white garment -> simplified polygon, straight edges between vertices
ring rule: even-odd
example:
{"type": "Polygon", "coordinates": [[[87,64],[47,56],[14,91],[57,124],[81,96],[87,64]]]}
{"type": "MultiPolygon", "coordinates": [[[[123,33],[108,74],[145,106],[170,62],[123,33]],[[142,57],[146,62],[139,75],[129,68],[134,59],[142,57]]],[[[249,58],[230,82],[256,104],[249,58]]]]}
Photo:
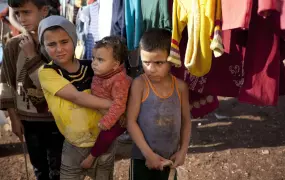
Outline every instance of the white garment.
{"type": "Polygon", "coordinates": [[[101,39],[107,36],[110,36],[111,34],[112,15],[113,13],[113,0],[100,0],[99,3],[100,3],[99,16],[99,39],[101,39]]]}
{"type": "Polygon", "coordinates": [[[86,47],[85,51],[87,60],[88,59],[92,59],[92,50],[94,47],[96,41],[100,40],[99,37],[99,28],[98,24],[99,14],[99,3],[97,2],[95,2],[91,4],[89,9],[90,16],[89,14],[90,19],[90,23],[88,31],[87,38],[85,42],[86,47]]]}

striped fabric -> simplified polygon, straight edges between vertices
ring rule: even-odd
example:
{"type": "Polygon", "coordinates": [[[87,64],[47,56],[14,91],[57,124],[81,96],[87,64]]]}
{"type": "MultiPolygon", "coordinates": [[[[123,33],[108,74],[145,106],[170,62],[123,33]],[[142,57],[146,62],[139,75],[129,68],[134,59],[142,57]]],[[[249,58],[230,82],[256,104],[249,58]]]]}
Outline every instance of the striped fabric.
{"type": "Polygon", "coordinates": [[[92,50],[94,46],[95,42],[99,40],[99,30],[98,32],[99,26],[99,1],[97,1],[90,5],[90,24],[87,36],[86,45],[86,59],[92,59],[92,50]]]}

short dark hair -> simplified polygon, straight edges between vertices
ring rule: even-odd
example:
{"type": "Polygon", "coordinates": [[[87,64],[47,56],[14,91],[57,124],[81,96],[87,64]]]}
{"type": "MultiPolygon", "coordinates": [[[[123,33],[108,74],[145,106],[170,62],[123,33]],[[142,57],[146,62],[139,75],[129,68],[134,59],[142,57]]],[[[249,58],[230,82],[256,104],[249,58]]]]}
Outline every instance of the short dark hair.
{"type": "Polygon", "coordinates": [[[48,4],[47,0],[8,0],[8,5],[13,8],[17,8],[21,7],[25,4],[29,2],[33,3],[33,4],[39,8],[42,8],[44,6],[48,5],[48,4]]]}
{"type": "Polygon", "coordinates": [[[170,53],[171,41],[171,32],[168,30],[160,28],[154,28],[147,30],[143,35],[140,41],[140,45],[139,43],[140,49],[150,52],[156,50],[162,50],[167,51],[168,55],[170,53]]]}
{"type": "Polygon", "coordinates": [[[124,39],[118,36],[107,36],[100,40],[95,43],[94,49],[105,48],[112,48],[113,50],[113,55],[114,59],[120,62],[120,64],[123,64],[124,62],[128,57],[128,50],[125,42],[124,39]]]}

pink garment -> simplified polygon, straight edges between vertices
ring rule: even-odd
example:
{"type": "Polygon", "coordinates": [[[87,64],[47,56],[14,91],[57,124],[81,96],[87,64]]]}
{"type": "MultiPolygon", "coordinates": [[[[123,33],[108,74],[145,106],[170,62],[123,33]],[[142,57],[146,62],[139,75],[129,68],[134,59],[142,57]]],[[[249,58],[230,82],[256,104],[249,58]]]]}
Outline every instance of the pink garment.
{"type": "MultiPolygon", "coordinates": [[[[257,11],[260,16],[264,11],[278,11],[280,12],[282,8],[284,11],[285,7],[284,0],[231,0],[222,0],[222,18],[223,24],[222,29],[224,30],[240,28],[243,29],[248,29],[250,24],[252,11],[253,7],[253,4],[256,4],[259,8],[254,10],[257,11]]],[[[281,20],[281,25],[283,30],[285,26],[285,25],[284,21],[282,22],[281,20]]],[[[285,15],[282,16],[284,16],[284,20],[285,20],[285,15]]]]}
{"type": "Polygon", "coordinates": [[[281,2],[284,0],[258,0],[258,14],[259,14],[265,11],[276,11],[280,12],[281,10],[281,2]]]}
{"type": "Polygon", "coordinates": [[[252,8],[252,0],[221,0],[222,6],[222,21],[223,23],[222,30],[225,30],[239,28],[243,28],[247,29],[249,27],[251,10],[252,8]]]}
{"type": "Polygon", "coordinates": [[[285,0],[281,0],[279,1],[281,14],[280,21],[280,25],[282,30],[285,30],[285,0]]]}

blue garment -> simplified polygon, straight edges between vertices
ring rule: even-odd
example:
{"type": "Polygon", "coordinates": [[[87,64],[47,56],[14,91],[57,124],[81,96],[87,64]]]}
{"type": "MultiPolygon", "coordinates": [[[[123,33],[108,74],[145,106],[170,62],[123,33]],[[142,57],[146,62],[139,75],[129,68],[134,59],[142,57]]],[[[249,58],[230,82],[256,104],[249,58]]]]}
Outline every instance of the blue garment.
{"type": "Polygon", "coordinates": [[[94,48],[95,42],[99,40],[99,20],[99,1],[95,2],[90,5],[89,16],[90,20],[90,24],[88,29],[87,38],[85,42],[86,48],[85,50],[86,54],[86,59],[92,59],[92,49],[94,48]]]}
{"type": "MultiPolygon", "coordinates": [[[[146,83],[146,88],[149,95],[141,102],[140,111],[137,120],[139,126],[147,143],[153,152],[167,159],[168,159],[175,153],[176,153],[179,147],[180,141],[181,119],[182,121],[181,112],[181,107],[180,96],[178,90],[176,77],[172,76],[172,90],[171,94],[167,97],[161,97],[155,90],[151,82],[145,74],[142,75],[146,83]]],[[[145,158],[140,150],[135,143],[132,150],[132,159],[138,159],[145,160],[145,158]]]]}
{"type": "Polygon", "coordinates": [[[126,38],[126,34],[125,17],[125,9],[124,0],[114,0],[113,3],[113,13],[112,20],[111,31],[111,35],[114,35],[126,38]]]}
{"type": "Polygon", "coordinates": [[[138,48],[139,46],[139,42],[143,32],[142,31],[142,17],[141,4],[141,0],[125,0],[125,19],[126,27],[127,45],[129,50],[134,50],[138,48]]]}

